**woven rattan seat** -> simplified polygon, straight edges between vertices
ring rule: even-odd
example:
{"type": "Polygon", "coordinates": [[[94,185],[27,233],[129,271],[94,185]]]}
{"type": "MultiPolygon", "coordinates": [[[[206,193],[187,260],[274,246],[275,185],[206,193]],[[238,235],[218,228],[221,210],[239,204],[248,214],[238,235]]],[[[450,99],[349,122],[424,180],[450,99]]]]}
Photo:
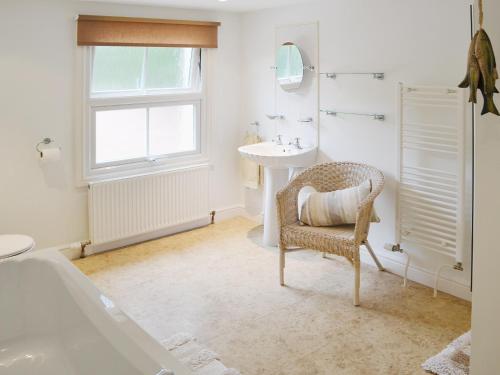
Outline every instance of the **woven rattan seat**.
{"type": "Polygon", "coordinates": [[[279,243],[280,249],[280,283],[284,286],[285,253],[296,247],[320,251],[326,254],[332,254],[346,257],[353,265],[355,270],[354,287],[354,304],[359,306],[360,264],[360,245],[366,246],[380,270],[384,270],[367,240],[374,200],[382,191],[384,183],[384,176],[380,171],[373,167],[363,164],[347,162],[333,162],[318,165],[305,170],[294,178],[287,186],[277,193],[277,206],[280,231],[279,243]],[[312,186],[318,191],[325,192],[339,190],[357,186],[370,178],[372,184],[372,191],[359,206],[355,225],[347,225],[332,227],[314,227],[299,225],[297,199],[300,189],[305,186],[312,186]]]}

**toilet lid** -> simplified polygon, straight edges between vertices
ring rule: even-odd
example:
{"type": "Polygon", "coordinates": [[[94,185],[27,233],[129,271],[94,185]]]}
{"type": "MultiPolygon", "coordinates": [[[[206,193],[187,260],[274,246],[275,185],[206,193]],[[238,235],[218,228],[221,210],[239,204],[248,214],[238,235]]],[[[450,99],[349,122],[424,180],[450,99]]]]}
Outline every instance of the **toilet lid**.
{"type": "Polygon", "coordinates": [[[34,241],[31,237],[24,235],[9,235],[0,235],[0,258],[4,258],[20,254],[31,249],[34,245],[34,241]]]}

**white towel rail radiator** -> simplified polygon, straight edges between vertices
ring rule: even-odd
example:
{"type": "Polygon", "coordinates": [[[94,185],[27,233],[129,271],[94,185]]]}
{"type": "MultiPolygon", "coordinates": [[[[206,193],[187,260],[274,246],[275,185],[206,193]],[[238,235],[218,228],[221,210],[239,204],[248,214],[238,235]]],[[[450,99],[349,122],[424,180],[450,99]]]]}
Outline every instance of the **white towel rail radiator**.
{"type": "Polygon", "coordinates": [[[454,260],[456,269],[461,270],[464,259],[465,233],[464,207],[465,203],[465,100],[464,91],[456,88],[443,87],[411,86],[398,84],[398,154],[398,190],[396,228],[396,241],[419,251],[435,252],[448,256],[454,260]]]}

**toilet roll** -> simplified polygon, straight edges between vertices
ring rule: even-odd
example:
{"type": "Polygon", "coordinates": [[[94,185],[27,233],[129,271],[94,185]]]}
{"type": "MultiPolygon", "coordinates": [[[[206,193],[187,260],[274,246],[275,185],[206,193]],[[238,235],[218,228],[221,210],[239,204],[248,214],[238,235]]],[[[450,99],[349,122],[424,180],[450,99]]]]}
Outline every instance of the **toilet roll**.
{"type": "Polygon", "coordinates": [[[46,163],[59,161],[61,157],[61,149],[59,148],[46,148],[40,151],[40,158],[42,162],[46,163]]]}

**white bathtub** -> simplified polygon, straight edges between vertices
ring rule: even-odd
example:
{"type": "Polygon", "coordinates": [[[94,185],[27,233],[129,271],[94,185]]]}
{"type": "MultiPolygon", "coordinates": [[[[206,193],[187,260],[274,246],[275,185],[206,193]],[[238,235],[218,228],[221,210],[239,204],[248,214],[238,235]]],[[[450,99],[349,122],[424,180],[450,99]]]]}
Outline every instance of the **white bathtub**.
{"type": "Polygon", "coordinates": [[[147,334],[117,307],[114,302],[105,296],[78,270],[62,255],[55,251],[39,251],[9,259],[0,263],[0,375],[7,375],[127,375],[192,374],[189,370],[181,364],[156,341],[147,334]]]}

